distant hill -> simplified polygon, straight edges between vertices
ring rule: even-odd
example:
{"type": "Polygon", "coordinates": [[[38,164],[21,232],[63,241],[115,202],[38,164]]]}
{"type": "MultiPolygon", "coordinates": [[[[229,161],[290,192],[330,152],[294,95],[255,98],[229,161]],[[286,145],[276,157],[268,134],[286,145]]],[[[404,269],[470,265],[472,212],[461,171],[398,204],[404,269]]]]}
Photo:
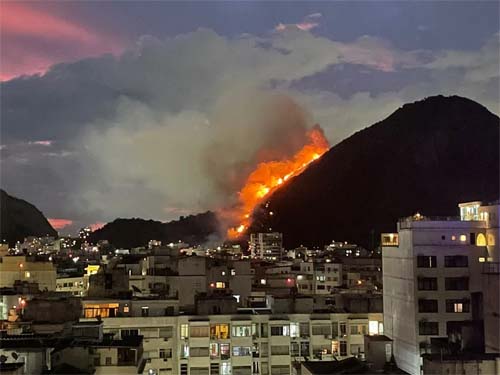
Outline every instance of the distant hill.
{"type": "Polygon", "coordinates": [[[384,120],[356,133],[332,148],[320,159],[311,165],[301,174],[273,193],[269,200],[269,207],[255,210],[252,231],[273,229],[284,233],[284,241],[287,248],[302,245],[323,245],[335,240],[350,241],[368,247],[373,247],[381,232],[395,230],[398,218],[411,215],[418,211],[424,215],[458,215],[457,203],[466,201],[479,200],[491,201],[499,198],[499,118],[474,101],[456,96],[449,97],[435,96],[410,104],[406,104],[384,120]]]}
{"type": "Polygon", "coordinates": [[[52,236],[57,237],[57,233],[50,224],[41,211],[40,211],[33,205],[24,200],[16,198],[7,194],[4,190],[0,189],[0,239],[5,240],[12,246],[17,241],[23,241],[24,238],[30,236],[52,236]]]}
{"type": "Polygon", "coordinates": [[[218,234],[219,224],[216,215],[212,212],[208,211],[204,213],[182,217],[178,220],[165,223],[158,221],[150,220],[146,220],[138,218],[126,219],[119,218],[107,224],[100,229],[93,232],[90,237],[90,241],[94,243],[100,240],[107,240],[113,245],[118,248],[130,248],[144,246],[148,244],[149,240],[159,240],[164,243],[176,242],[181,241],[193,245],[201,244],[209,240],[210,236],[218,234]]]}

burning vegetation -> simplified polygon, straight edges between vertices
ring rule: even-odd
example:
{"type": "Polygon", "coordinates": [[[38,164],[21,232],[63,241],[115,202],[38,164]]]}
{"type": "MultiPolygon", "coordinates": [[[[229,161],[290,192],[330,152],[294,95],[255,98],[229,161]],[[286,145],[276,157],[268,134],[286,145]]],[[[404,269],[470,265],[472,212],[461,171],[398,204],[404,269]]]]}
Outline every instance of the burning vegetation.
{"type": "Polygon", "coordinates": [[[238,193],[239,203],[234,211],[235,221],[240,224],[229,229],[227,235],[229,239],[236,239],[245,233],[250,223],[252,214],[255,208],[268,196],[288,180],[293,177],[301,173],[308,165],[322,156],[329,148],[329,144],[325,137],[321,128],[317,124],[307,133],[307,143],[292,157],[287,160],[271,161],[259,163],[254,171],[250,173],[243,187],[238,193]]]}

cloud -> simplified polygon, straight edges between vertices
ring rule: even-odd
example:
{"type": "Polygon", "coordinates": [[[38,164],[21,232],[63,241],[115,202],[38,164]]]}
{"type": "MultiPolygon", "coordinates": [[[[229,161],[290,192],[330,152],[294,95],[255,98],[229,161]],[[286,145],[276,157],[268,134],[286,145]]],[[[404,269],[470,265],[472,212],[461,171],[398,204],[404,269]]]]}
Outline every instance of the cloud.
{"type": "Polygon", "coordinates": [[[315,123],[320,123],[332,144],[388,115],[403,103],[442,93],[468,96],[495,110],[498,102],[498,76],[489,68],[498,64],[498,58],[485,47],[466,56],[461,51],[446,51],[436,54],[425,51],[404,51],[379,38],[365,36],[350,42],[339,42],[295,28],[278,33],[271,33],[262,37],[250,36],[227,38],[205,29],[162,40],[146,36],[119,56],[102,56],[54,66],[43,75],[11,80],[2,84],[2,159],[2,182],[7,190],[35,203],[52,217],[71,217],[76,228],[100,221],[132,216],[166,220],[176,218],[180,213],[195,212],[232,204],[246,173],[260,161],[288,156],[303,143],[305,131],[315,123]],[[366,73],[356,79],[365,79],[366,75],[391,74],[404,70],[407,76],[425,70],[429,80],[409,80],[407,85],[386,91],[374,90],[340,96],[335,84],[298,89],[297,83],[328,73],[328,68],[359,65],[366,73]],[[26,145],[32,142],[50,142],[50,149],[41,150],[41,145],[26,145]]]}
{"type": "Polygon", "coordinates": [[[318,12],[319,13],[313,13],[308,15],[300,22],[292,24],[286,24],[280,23],[275,27],[275,31],[282,32],[288,29],[298,29],[304,31],[309,31],[320,26],[318,19],[322,17],[322,14],[318,12]]]}
{"type": "Polygon", "coordinates": [[[88,27],[69,20],[58,17],[46,11],[41,10],[28,3],[14,2],[3,2],[0,17],[0,29],[2,41],[2,61],[0,75],[0,80],[5,81],[24,74],[44,73],[52,65],[58,62],[79,59],[86,56],[99,55],[106,52],[115,53],[122,51],[123,43],[119,38],[105,33],[92,30],[88,27]]]}
{"type": "Polygon", "coordinates": [[[52,227],[57,230],[60,230],[73,224],[73,221],[68,219],[54,218],[48,218],[48,220],[52,227]]]}

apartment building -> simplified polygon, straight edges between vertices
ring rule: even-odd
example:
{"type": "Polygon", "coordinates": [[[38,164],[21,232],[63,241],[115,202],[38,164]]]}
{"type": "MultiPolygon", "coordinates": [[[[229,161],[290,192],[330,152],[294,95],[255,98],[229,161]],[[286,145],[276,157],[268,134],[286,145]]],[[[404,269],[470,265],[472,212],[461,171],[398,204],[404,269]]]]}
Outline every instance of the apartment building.
{"type": "MultiPolygon", "coordinates": [[[[468,350],[472,348],[481,348],[483,340],[483,316],[480,312],[483,308],[483,293],[487,294],[490,287],[484,284],[482,277],[483,266],[497,257],[498,221],[495,230],[494,214],[499,208],[488,206],[484,209],[476,202],[459,206],[462,214],[461,220],[457,218],[428,218],[419,214],[399,221],[397,225],[398,233],[382,234],[384,320],[385,334],[394,341],[394,356],[399,367],[410,374],[420,374],[422,362],[421,353],[431,353],[438,347],[445,345],[454,347],[458,350],[468,350]],[[480,216],[482,212],[488,212],[488,220],[480,216]],[[478,216],[463,215],[469,211],[478,216]]],[[[494,334],[498,341],[498,331],[492,333],[486,330],[487,334],[494,334]]]]}
{"type": "Polygon", "coordinates": [[[0,258],[0,287],[10,287],[14,285],[16,280],[38,283],[40,290],[45,290],[52,291],[56,290],[56,269],[52,263],[47,261],[39,261],[34,258],[25,256],[4,256],[0,258]]]}
{"type": "Polygon", "coordinates": [[[300,263],[300,273],[296,276],[297,287],[300,294],[310,295],[315,294],[324,295],[328,295],[332,293],[334,289],[340,287],[342,284],[342,265],[338,263],[334,263],[326,261],[310,261],[300,263]]]}
{"type": "Polygon", "coordinates": [[[264,259],[272,261],[281,260],[283,256],[283,244],[282,233],[274,232],[268,233],[253,233],[250,235],[249,248],[252,258],[264,259]]]}
{"type": "MultiPolygon", "coordinates": [[[[283,375],[292,373],[292,364],[307,360],[318,361],[325,361],[353,356],[364,357],[364,334],[376,335],[383,333],[382,314],[303,314],[255,315],[239,314],[225,315],[158,317],[120,317],[103,319],[104,333],[114,334],[117,340],[132,336],[143,336],[144,373],[152,374],[209,375],[239,375],[276,374],[283,375]]],[[[113,371],[120,371],[115,366],[113,371]]]]}

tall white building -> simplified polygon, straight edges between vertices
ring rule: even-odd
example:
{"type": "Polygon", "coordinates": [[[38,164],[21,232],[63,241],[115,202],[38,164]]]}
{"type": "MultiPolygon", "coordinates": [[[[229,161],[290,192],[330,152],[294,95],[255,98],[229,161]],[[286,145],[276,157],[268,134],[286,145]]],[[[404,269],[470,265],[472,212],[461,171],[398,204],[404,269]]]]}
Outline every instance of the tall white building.
{"type": "Polygon", "coordinates": [[[283,250],[282,239],[282,233],[274,232],[268,233],[252,233],[250,236],[249,249],[253,258],[267,259],[273,261],[282,259],[283,250]]]}
{"type": "Polygon", "coordinates": [[[479,201],[460,205],[461,219],[441,218],[434,219],[425,217],[419,214],[399,221],[397,225],[398,233],[382,234],[384,313],[385,334],[394,340],[394,354],[398,367],[412,374],[420,374],[421,366],[421,355],[440,343],[454,341],[462,350],[468,335],[472,337],[482,329],[479,320],[484,319],[486,342],[498,343],[498,330],[492,333],[491,326],[494,322],[495,311],[494,302],[480,314],[483,307],[483,296],[488,294],[488,289],[495,288],[491,293],[498,293],[498,285],[486,282],[483,276],[483,268],[498,263],[498,205],[481,205],[479,201]]]}

